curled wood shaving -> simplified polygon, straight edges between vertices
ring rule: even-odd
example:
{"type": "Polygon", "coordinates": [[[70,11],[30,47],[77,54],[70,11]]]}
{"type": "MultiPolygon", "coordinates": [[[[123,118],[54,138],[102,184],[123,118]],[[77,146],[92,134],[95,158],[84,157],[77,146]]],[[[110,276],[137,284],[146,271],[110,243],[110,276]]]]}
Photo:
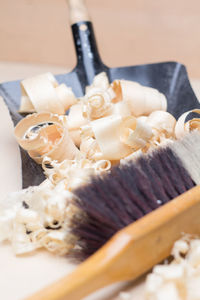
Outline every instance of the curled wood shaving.
{"type": "Polygon", "coordinates": [[[69,113],[67,117],[69,132],[70,135],[75,144],[75,145],[79,147],[81,142],[81,132],[80,128],[88,123],[88,121],[83,115],[83,104],[79,102],[71,107],[69,111],[69,113]]]}
{"type": "Polygon", "coordinates": [[[154,111],[148,116],[146,120],[149,125],[151,125],[152,128],[157,130],[158,132],[165,133],[165,134],[167,138],[175,136],[174,135],[174,131],[176,123],[176,119],[169,113],[164,111],[154,111]]]}
{"type": "Polygon", "coordinates": [[[79,129],[81,127],[87,124],[88,122],[88,121],[83,115],[83,104],[80,102],[74,105],[70,108],[69,113],[67,116],[67,118],[69,130],[79,129]]]}
{"type": "Polygon", "coordinates": [[[64,255],[75,245],[76,238],[69,233],[68,229],[70,218],[74,213],[74,208],[71,203],[73,196],[70,192],[65,190],[63,181],[55,186],[47,179],[39,186],[32,187],[9,195],[8,200],[0,209],[0,241],[7,240],[11,241],[14,252],[19,255],[25,253],[30,252],[36,249],[43,247],[52,252],[57,254],[64,255]]]}
{"type": "Polygon", "coordinates": [[[97,88],[103,91],[106,91],[109,87],[110,86],[108,78],[105,72],[102,72],[100,73],[94,77],[93,81],[91,85],[86,87],[86,94],[87,94],[92,90],[90,89],[97,88]]]}
{"type": "Polygon", "coordinates": [[[123,143],[120,139],[120,131],[122,119],[120,116],[116,115],[112,115],[112,116],[105,117],[91,122],[91,126],[95,137],[102,153],[102,157],[103,159],[114,160],[118,160],[128,155],[132,152],[131,148],[123,143]]]}
{"type": "Polygon", "coordinates": [[[147,276],[145,287],[145,299],[149,300],[154,299],[162,299],[185,300],[195,300],[200,299],[200,291],[199,287],[200,281],[200,240],[196,237],[190,237],[189,235],[185,235],[182,239],[175,242],[174,246],[172,250],[172,254],[174,258],[171,263],[167,263],[167,262],[163,265],[158,265],[153,268],[153,272],[147,276]]]}
{"type": "Polygon", "coordinates": [[[126,117],[131,116],[131,112],[127,103],[123,101],[119,102],[118,102],[112,106],[112,110],[111,114],[114,115],[120,115],[122,117],[126,117]]]}
{"type": "Polygon", "coordinates": [[[50,73],[44,73],[46,74],[39,75],[32,78],[25,79],[21,83],[21,91],[22,95],[20,109],[19,107],[19,112],[23,113],[26,112],[50,112],[60,114],[64,114],[67,109],[77,101],[73,93],[71,88],[67,87],[64,83],[59,85],[54,76],[50,73]]]}
{"type": "Polygon", "coordinates": [[[140,120],[138,120],[134,117],[128,117],[124,119],[120,127],[120,140],[125,144],[129,146],[135,150],[137,150],[144,147],[146,144],[151,138],[153,134],[152,135],[152,130],[150,126],[146,123],[140,120]]]}
{"type": "Polygon", "coordinates": [[[59,117],[58,115],[47,113],[37,113],[30,115],[20,121],[17,125],[15,129],[15,135],[17,140],[21,147],[28,151],[29,155],[38,163],[42,163],[43,158],[47,155],[49,157],[53,160],[61,161],[65,159],[73,159],[77,155],[78,151],[69,134],[65,117],[59,117]]]}
{"type": "Polygon", "coordinates": [[[187,133],[193,130],[200,130],[200,119],[198,118],[194,118],[185,123],[185,121],[187,117],[190,113],[195,113],[200,114],[200,110],[199,109],[195,109],[184,113],[184,114],[180,116],[176,124],[175,131],[175,135],[177,139],[181,138],[187,133]]]}
{"type": "Polygon", "coordinates": [[[118,80],[113,82],[112,86],[114,91],[118,96],[115,101],[118,101],[122,100],[128,103],[130,109],[132,114],[137,117],[141,115],[147,115],[154,111],[158,110],[162,110],[166,111],[167,107],[167,101],[165,96],[157,90],[152,88],[143,86],[138,83],[130,81],[124,80],[118,80]]]}
{"type": "Polygon", "coordinates": [[[112,89],[108,89],[105,91],[100,90],[102,89],[97,88],[93,87],[95,88],[90,89],[88,93],[85,96],[83,100],[84,101],[83,112],[83,116],[89,120],[94,120],[108,115],[111,113],[112,105],[112,100],[115,95],[112,89]]]}
{"type": "Polygon", "coordinates": [[[102,158],[103,155],[102,154],[98,143],[96,139],[92,137],[87,137],[83,139],[82,140],[80,147],[80,151],[86,155],[86,158],[93,160],[99,159],[102,158]]]}

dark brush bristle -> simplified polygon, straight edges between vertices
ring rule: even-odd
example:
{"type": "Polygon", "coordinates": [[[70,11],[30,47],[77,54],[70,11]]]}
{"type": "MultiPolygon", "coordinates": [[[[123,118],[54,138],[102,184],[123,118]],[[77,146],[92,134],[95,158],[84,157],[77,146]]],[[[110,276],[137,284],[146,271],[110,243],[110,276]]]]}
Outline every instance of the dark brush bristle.
{"type": "Polygon", "coordinates": [[[186,170],[182,165],[181,161],[173,152],[169,147],[158,149],[150,155],[145,155],[141,157],[134,162],[130,162],[125,165],[113,167],[110,173],[100,176],[93,177],[90,184],[80,188],[75,191],[75,195],[77,196],[76,205],[83,211],[86,216],[81,222],[74,219],[74,225],[72,232],[79,237],[78,245],[79,251],[75,251],[73,255],[79,258],[84,259],[96,251],[113,235],[119,230],[148,213],[193,187],[195,184],[186,170]]]}

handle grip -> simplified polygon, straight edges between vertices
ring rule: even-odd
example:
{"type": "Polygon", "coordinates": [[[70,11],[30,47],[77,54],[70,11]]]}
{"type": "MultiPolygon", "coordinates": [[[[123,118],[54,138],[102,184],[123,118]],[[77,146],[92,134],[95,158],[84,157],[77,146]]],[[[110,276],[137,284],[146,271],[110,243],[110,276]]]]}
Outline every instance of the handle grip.
{"type": "Polygon", "coordinates": [[[69,9],[69,13],[70,21],[71,25],[72,25],[79,22],[84,21],[90,21],[90,19],[88,11],[84,0],[67,0],[68,5],[69,9]]]}

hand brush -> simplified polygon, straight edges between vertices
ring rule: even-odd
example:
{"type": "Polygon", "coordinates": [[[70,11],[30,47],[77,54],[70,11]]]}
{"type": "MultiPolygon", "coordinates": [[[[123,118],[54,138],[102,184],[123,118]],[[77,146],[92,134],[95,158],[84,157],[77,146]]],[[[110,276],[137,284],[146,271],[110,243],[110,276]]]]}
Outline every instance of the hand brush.
{"type": "Polygon", "coordinates": [[[70,275],[51,285],[26,300],[55,300],[64,299],[77,300],[102,287],[120,281],[135,279],[155,265],[170,255],[171,248],[176,240],[181,237],[181,233],[200,234],[200,186],[194,186],[200,182],[200,132],[192,132],[182,140],[171,143],[154,151],[149,155],[143,155],[134,162],[130,162],[126,165],[114,167],[109,174],[92,178],[91,183],[74,191],[77,197],[76,204],[82,211],[83,218],[81,222],[74,218],[72,232],[79,235],[79,254],[86,256],[95,251],[112,236],[115,232],[119,231],[99,250],[84,262],[70,275]]]}

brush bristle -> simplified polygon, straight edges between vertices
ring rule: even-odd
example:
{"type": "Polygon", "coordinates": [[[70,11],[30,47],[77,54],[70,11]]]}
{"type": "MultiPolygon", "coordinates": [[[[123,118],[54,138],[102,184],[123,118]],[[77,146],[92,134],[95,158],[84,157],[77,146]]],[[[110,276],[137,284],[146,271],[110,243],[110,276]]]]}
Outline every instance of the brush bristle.
{"type": "Polygon", "coordinates": [[[194,180],[196,184],[200,184],[200,134],[198,130],[197,131],[195,130],[180,141],[171,144],[170,147],[174,153],[176,153],[177,156],[181,158],[182,164],[188,171],[188,172],[193,180],[194,180]]]}
{"type": "Polygon", "coordinates": [[[192,188],[195,184],[187,170],[182,166],[182,161],[169,146],[155,151],[150,155],[145,155],[139,158],[134,162],[130,162],[126,165],[118,166],[112,168],[111,172],[105,175],[93,177],[90,184],[80,188],[74,192],[77,197],[76,204],[84,213],[85,217],[81,221],[74,218],[72,232],[79,237],[77,250],[72,254],[79,259],[85,259],[96,251],[113,235],[119,230],[145,215],[165,203],[192,188]]]}

